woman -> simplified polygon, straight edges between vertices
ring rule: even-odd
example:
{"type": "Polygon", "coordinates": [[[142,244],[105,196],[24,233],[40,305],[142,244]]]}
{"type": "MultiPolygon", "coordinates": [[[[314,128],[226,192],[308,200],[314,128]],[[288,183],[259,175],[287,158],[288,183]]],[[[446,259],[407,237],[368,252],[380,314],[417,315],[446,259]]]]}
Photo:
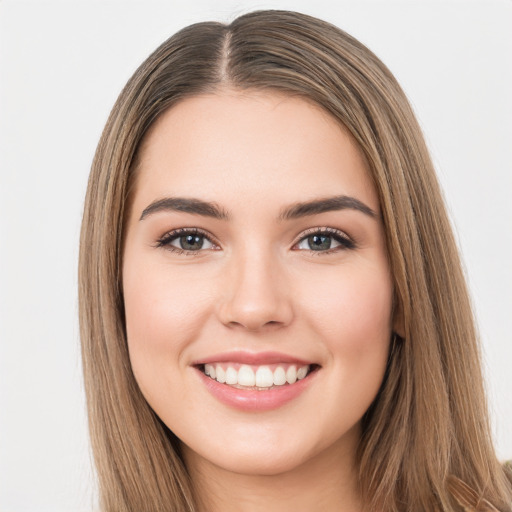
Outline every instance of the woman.
{"type": "Polygon", "coordinates": [[[205,23],[184,28],[155,51],[132,77],[115,105],[99,145],[90,178],[82,230],[80,262],[81,336],[91,432],[103,510],[308,510],[315,506],[322,510],[511,510],[512,489],[494,454],[489,431],[476,336],[463,275],[434,172],[419,127],[401,89],[387,69],[367,48],[335,27],[305,15],[281,11],[263,11],[242,16],[228,25],[205,23]]]}

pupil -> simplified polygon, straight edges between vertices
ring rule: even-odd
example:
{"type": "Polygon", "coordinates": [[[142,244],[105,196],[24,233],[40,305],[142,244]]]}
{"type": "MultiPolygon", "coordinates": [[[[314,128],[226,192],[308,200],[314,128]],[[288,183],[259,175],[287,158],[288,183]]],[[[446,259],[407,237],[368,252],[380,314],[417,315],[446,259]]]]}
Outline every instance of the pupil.
{"type": "Polygon", "coordinates": [[[322,250],[330,248],[331,242],[330,236],[320,235],[313,235],[308,238],[308,244],[311,250],[322,250]]]}
{"type": "Polygon", "coordinates": [[[202,236],[198,235],[187,235],[180,238],[180,243],[181,247],[185,250],[198,250],[202,248],[203,242],[202,236]]]}

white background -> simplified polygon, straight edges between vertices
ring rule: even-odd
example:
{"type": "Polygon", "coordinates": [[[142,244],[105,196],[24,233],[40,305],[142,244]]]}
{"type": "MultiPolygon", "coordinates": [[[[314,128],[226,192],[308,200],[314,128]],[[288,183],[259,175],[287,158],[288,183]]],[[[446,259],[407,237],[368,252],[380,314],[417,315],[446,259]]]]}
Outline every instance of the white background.
{"type": "Polygon", "coordinates": [[[229,21],[237,15],[259,8],[282,8],[302,11],[329,20],[360,39],[381,57],[399,79],[418,114],[438,170],[463,254],[482,335],[491,410],[499,457],[512,459],[512,157],[512,1],[329,1],[227,1],[147,2],[109,1],[28,2],[0,0],[0,505],[0,512],[92,511],[94,507],[94,491],[86,425],[78,339],[76,273],[79,226],[87,177],[94,150],[110,109],[123,85],[143,59],[159,44],[182,26],[205,20],[229,21]]]}

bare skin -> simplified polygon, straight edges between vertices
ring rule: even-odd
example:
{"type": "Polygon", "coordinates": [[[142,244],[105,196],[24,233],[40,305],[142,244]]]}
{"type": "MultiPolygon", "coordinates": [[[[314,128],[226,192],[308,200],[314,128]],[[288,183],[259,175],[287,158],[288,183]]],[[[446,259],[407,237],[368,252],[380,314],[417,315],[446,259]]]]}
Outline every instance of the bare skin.
{"type": "Polygon", "coordinates": [[[123,264],[123,281],[130,360],[137,382],[148,403],[182,442],[185,460],[203,512],[315,510],[343,512],[361,512],[354,458],[360,436],[360,420],[378,392],[385,370],[394,321],[392,317],[392,287],[378,199],[359,148],[343,128],[319,108],[303,100],[274,93],[226,91],[186,99],[161,116],[145,139],[127,227],[123,264]],[[238,370],[242,363],[256,375],[261,367],[289,369],[296,359],[305,369],[304,379],[260,388],[223,382],[220,373],[238,370]],[[283,397],[283,389],[292,390],[291,399],[277,399],[262,407],[258,397],[283,397]],[[248,405],[239,406],[251,392],[257,397],[248,405]],[[205,361],[209,361],[217,376],[208,375],[205,361]],[[246,364],[244,357],[257,358],[256,364],[246,364]]]}
{"type": "MultiPolygon", "coordinates": [[[[322,454],[291,471],[278,475],[246,475],[223,471],[221,467],[212,465],[205,459],[187,458],[188,466],[193,471],[195,484],[200,502],[200,512],[216,511],[237,512],[289,512],[317,510],[324,511],[362,512],[362,508],[356,488],[354,457],[354,453],[345,453],[335,449],[327,449],[322,454]],[[327,472],[326,468],[337,468],[327,472]],[[316,474],[322,478],[311,478],[316,474]]],[[[358,439],[359,431],[354,430],[354,438],[358,439]]]]}

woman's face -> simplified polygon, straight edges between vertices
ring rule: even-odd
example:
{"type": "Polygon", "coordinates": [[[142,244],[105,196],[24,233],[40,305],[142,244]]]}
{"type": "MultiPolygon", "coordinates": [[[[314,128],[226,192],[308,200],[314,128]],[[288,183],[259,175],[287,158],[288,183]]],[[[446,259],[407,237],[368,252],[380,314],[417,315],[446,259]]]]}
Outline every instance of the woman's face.
{"type": "Polygon", "coordinates": [[[352,138],[328,114],[305,100],[269,93],[228,91],[186,99],[162,115],[145,138],[127,226],[123,264],[123,282],[129,352],[134,375],[149,405],[183,443],[187,463],[211,464],[230,471],[249,474],[278,474],[333,454],[353,454],[359,438],[359,422],[376,395],[383,379],[392,327],[392,287],[377,194],[366,169],[366,163],[352,138]]]}

